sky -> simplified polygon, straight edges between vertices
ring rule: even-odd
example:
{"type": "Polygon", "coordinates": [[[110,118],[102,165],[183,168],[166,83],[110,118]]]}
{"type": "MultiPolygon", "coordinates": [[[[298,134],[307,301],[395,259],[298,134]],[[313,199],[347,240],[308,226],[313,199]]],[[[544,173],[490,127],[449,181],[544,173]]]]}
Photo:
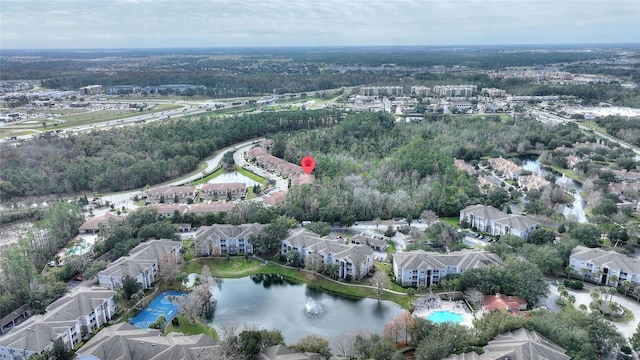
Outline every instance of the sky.
{"type": "Polygon", "coordinates": [[[105,48],[245,47],[266,46],[376,46],[399,45],[480,45],[640,43],[640,0],[339,0],[0,0],[0,49],[105,48]]]}

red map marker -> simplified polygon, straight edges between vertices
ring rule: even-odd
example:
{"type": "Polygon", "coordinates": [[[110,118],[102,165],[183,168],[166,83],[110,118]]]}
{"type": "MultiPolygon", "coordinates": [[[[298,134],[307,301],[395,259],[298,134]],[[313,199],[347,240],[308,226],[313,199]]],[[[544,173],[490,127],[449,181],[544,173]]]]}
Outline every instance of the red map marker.
{"type": "Polygon", "coordinates": [[[304,156],[301,162],[301,166],[306,174],[311,174],[315,166],[315,160],[313,157],[309,156],[304,156]]]}

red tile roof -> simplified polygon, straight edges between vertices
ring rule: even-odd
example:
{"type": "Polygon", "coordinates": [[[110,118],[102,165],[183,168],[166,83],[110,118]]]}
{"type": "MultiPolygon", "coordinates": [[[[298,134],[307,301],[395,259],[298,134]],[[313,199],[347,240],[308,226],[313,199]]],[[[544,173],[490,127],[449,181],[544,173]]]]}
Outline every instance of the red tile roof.
{"type": "Polygon", "coordinates": [[[501,294],[497,294],[495,295],[487,295],[483,297],[484,311],[505,310],[511,313],[516,313],[527,308],[527,303],[524,299],[516,296],[509,296],[501,294]]]}

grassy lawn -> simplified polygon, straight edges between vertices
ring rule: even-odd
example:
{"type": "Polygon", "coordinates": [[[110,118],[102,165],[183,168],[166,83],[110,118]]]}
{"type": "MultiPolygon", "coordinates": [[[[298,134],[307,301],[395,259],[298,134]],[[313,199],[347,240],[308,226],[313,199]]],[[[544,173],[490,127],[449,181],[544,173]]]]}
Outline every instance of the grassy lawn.
{"type": "Polygon", "coordinates": [[[211,180],[224,173],[224,169],[222,167],[218,167],[218,168],[206,176],[200,179],[193,182],[192,184],[194,185],[198,185],[207,183],[211,180]]]}
{"type": "Polygon", "coordinates": [[[583,180],[580,176],[576,174],[573,170],[561,168],[556,166],[544,165],[548,166],[555,171],[559,173],[563,174],[568,177],[581,184],[582,184],[583,180]]]}
{"type": "Polygon", "coordinates": [[[125,111],[113,110],[97,111],[71,115],[63,118],[65,121],[63,127],[67,127],[90,124],[100,122],[110,121],[124,119],[135,116],[151,114],[159,112],[181,108],[181,105],[167,104],[162,104],[158,105],[155,105],[152,109],[143,111],[125,111]]]}
{"type": "Polygon", "coordinates": [[[389,240],[388,242],[387,240],[387,246],[386,253],[389,254],[394,254],[396,253],[396,249],[395,244],[393,241],[389,240]]]}
{"type": "Polygon", "coordinates": [[[246,199],[249,200],[254,198],[258,196],[254,193],[253,188],[252,186],[248,186],[247,189],[247,195],[246,199]]]}
{"type": "Polygon", "coordinates": [[[266,184],[266,179],[244,168],[237,165],[236,168],[237,171],[244,176],[245,176],[253,180],[262,184],[266,184]]]}
{"type": "Polygon", "coordinates": [[[446,217],[444,218],[440,218],[440,221],[442,221],[450,225],[455,228],[460,228],[460,224],[459,223],[460,219],[457,217],[446,217]]]}
{"type": "Polygon", "coordinates": [[[171,332],[177,332],[182,333],[186,335],[194,335],[205,334],[217,339],[218,337],[215,329],[212,328],[203,323],[197,322],[193,324],[185,317],[181,316],[177,316],[176,319],[178,319],[179,325],[175,326],[171,321],[164,331],[166,335],[171,332]]]}
{"type": "MultiPolygon", "coordinates": [[[[250,258],[245,261],[244,257],[231,257],[230,259],[224,258],[214,258],[198,259],[190,262],[183,267],[183,271],[190,273],[201,273],[202,266],[207,265],[211,271],[212,275],[227,278],[237,278],[244,277],[256,274],[272,274],[281,275],[291,280],[306,283],[325,290],[339,294],[359,298],[378,298],[374,289],[351,286],[344,284],[331,281],[323,277],[312,274],[296,269],[285,268],[272,262],[268,262],[262,266],[260,259],[250,258]]],[[[395,302],[404,308],[408,309],[410,299],[406,296],[383,292],[380,298],[383,300],[389,300],[395,302]]]]}

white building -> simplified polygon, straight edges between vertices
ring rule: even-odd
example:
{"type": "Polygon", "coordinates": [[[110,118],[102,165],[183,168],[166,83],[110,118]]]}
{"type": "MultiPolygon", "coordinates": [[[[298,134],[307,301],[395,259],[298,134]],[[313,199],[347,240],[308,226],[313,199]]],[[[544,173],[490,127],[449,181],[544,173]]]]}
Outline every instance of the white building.
{"type": "Polygon", "coordinates": [[[143,285],[143,289],[149,288],[156,280],[160,264],[165,260],[181,262],[182,256],[180,252],[181,247],[181,243],[176,241],[163,239],[164,240],[150,240],[140,244],[130,251],[129,256],[122,257],[112,263],[104,270],[98,274],[99,285],[110,289],[121,288],[123,279],[126,275],[135,279],[143,285]]]}
{"type": "Polygon", "coordinates": [[[493,236],[512,235],[518,236],[525,240],[527,240],[531,232],[538,228],[539,224],[524,216],[507,214],[490,206],[480,205],[472,205],[460,211],[460,222],[466,222],[471,227],[475,228],[479,231],[487,233],[493,236]]]}
{"type": "Polygon", "coordinates": [[[429,287],[434,284],[437,285],[445,278],[450,275],[461,274],[470,269],[487,267],[494,264],[503,265],[502,261],[498,255],[487,251],[479,251],[467,249],[448,253],[427,252],[423,250],[396,253],[393,259],[393,272],[397,283],[403,286],[420,286],[429,287]]]}
{"type": "Polygon", "coordinates": [[[431,90],[429,87],[425,86],[411,86],[411,95],[417,96],[420,97],[426,97],[430,95],[431,94],[431,90]]]}
{"type": "Polygon", "coordinates": [[[83,337],[91,333],[110,320],[117,310],[117,305],[113,298],[116,292],[101,288],[78,287],[68,294],[49,305],[46,309],[45,314],[33,316],[24,322],[15,326],[10,332],[0,337],[0,359],[19,360],[26,360],[29,356],[53,349],[54,343],[59,338],[68,349],[74,348],[81,342],[83,337]]]}
{"type": "Polygon", "coordinates": [[[215,224],[211,226],[203,226],[199,228],[195,238],[195,252],[201,256],[210,256],[228,254],[253,254],[253,247],[249,240],[250,237],[259,235],[263,228],[268,225],[254,223],[252,224],[233,225],[221,224],[215,224]]]}
{"type": "Polygon", "coordinates": [[[360,87],[360,94],[364,96],[399,96],[403,95],[403,86],[369,86],[367,87],[360,87]]]}
{"type": "Polygon", "coordinates": [[[614,251],[608,251],[597,248],[589,248],[582,246],[578,246],[571,251],[569,264],[575,273],[599,284],[617,286],[624,280],[628,280],[635,286],[640,285],[640,260],[636,257],[630,257],[614,251]],[[617,281],[610,280],[612,275],[617,276],[617,281]]]}
{"type": "Polygon", "coordinates": [[[470,97],[474,95],[477,91],[477,85],[437,85],[433,87],[433,93],[438,96],[447,97],[470,97]]]}
{"type": "Polygon", "coordinates": [[[282,241],[281,255],[285,256],[289,251],[294,250],[298,251],[303,264],[312,254],[316,254],[321,257],[322,265],[325,266],[332,263],[338,265],[336,276],[341,279],[362,279],[373,268],[373,251],[368,245],[362,244],[346,244],[342,241],[323,238],[316,234],[304,229],[297,229],[288,237],[282,241]]]}

